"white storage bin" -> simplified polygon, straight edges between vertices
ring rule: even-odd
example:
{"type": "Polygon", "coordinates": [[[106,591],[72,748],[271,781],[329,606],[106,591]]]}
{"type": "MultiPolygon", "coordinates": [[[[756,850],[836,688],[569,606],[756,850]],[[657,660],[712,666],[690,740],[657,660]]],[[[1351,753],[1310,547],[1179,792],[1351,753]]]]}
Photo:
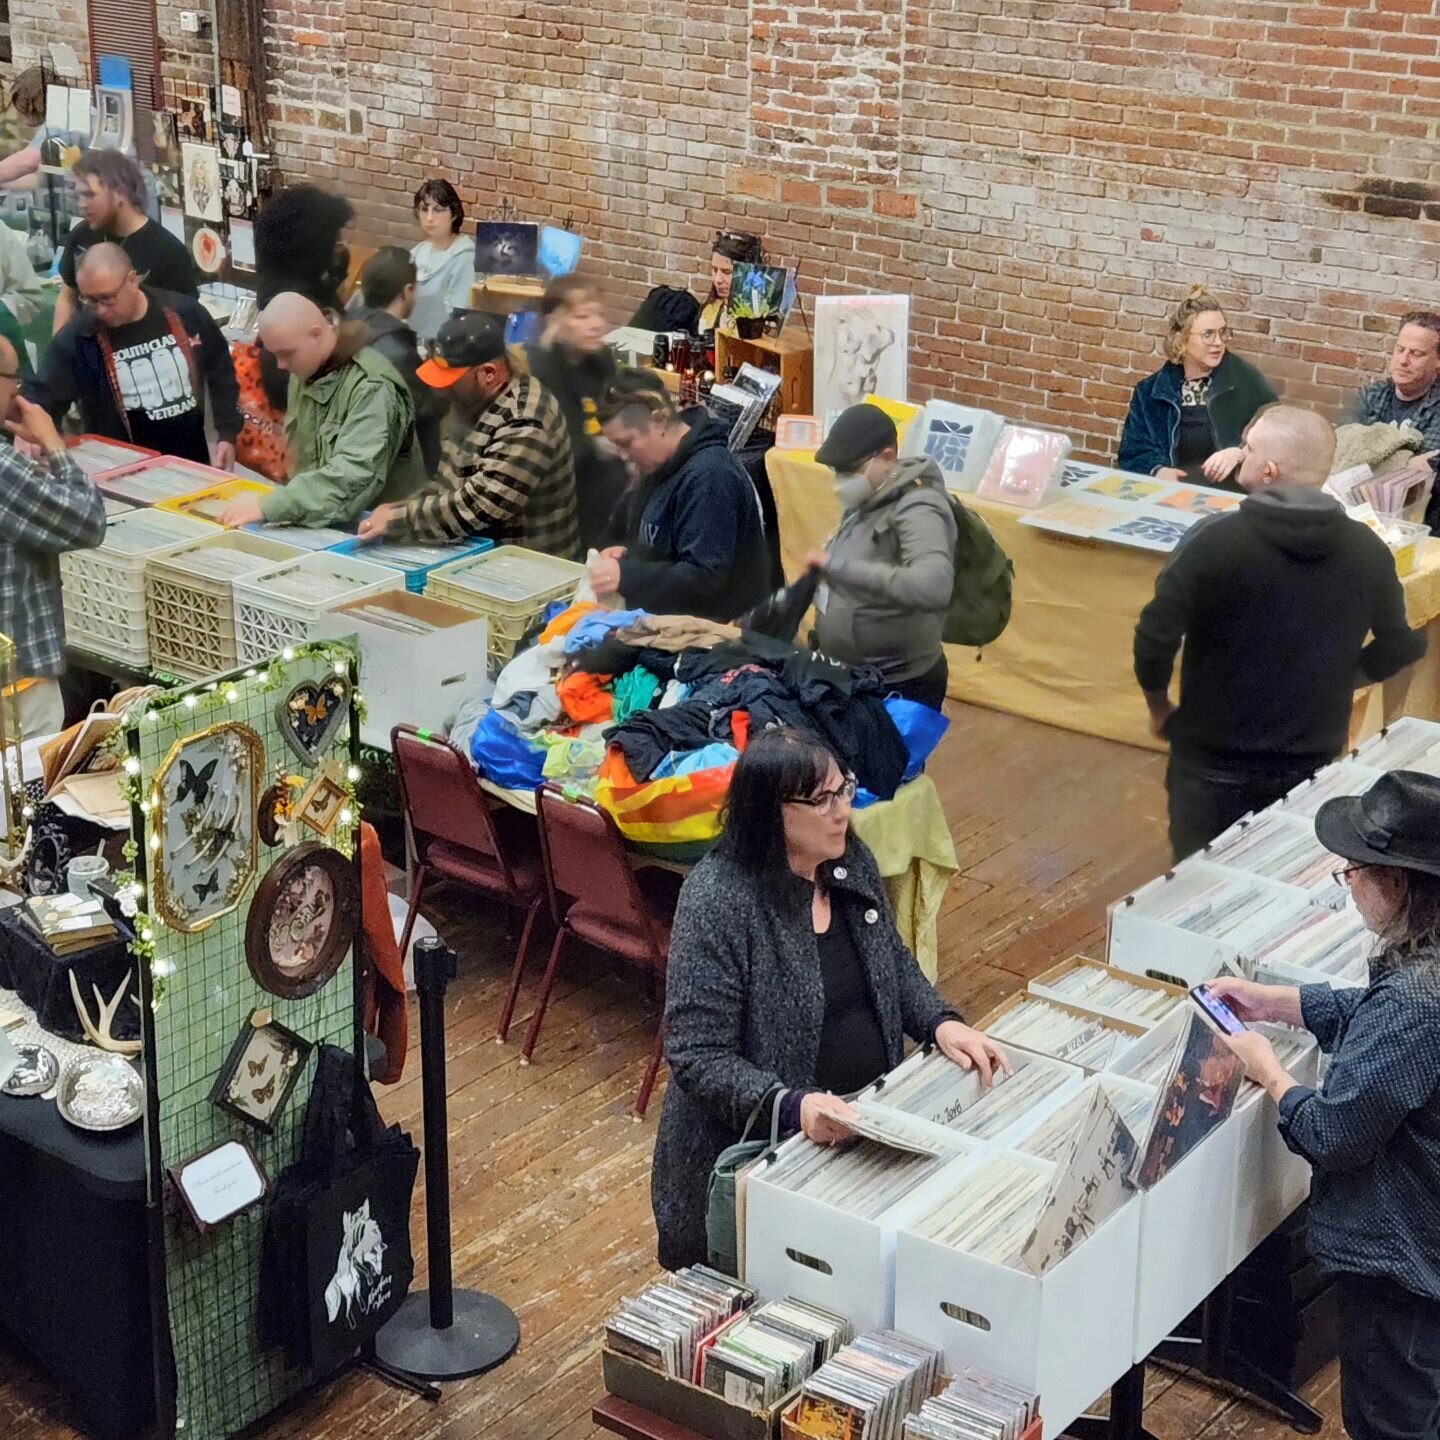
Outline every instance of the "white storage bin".
{"type": "Polygon", "coordinates": [[[1108,961],[1121,969],[1190,987],[1217,976],[1227,963],[1240,969],[1245,955],[1269,943],[1273,932],[1305,911],[1308,901],[1294,889],[1192,858],[1111,906],[1108,915],[1108,961]],[[1214,881],[1225,883],[1227,899],[1237,899],[1256,906],[1268,900],[1264,919],[1247,920],[1234,913],[1208,927],[1181,926],[1172,917],[1181,898],[1214,881]]]}
{"type": "Polygon", "coordinates": [[[1434,747],[1440,746],[1440,723],[1412,716],[1403,716],[1360,745],[1353,755],[1353,760],[1364,767],[1382,772],[1414,768],[1417,761],[1422,761],[1434,747]]]}
{"type": "Polygon", "coordinates": [[[346,602],[316,615],[310,627],[311,639],[356,637],[367,713],[360,732],[363,743],[389,752],[392,727],[406,722],[441,733],[448,731],[462,702],[471,696],[487,697],[494,689],[487,676],[488,622],[473,612],[401,588],[346,602]]]}
{"type": "Polygon", "coordinates": [[[1351,760],[1343,760],[1324,768],[1289,792],[1278,806],[1285,813],[1313,821],[1316,814],[1326,800],[1338,796],[1363,794],[1379,777],[1381,771],[1351,760]]]}
{"type": "Polygon", "coordinates": [[[1272,809],[1244,818],[1207,845],[1203,852],[1205,862],[1287,886],[1314,904],[1337,909],[1345,904],[1345,894],[1332,878],[1338,861],[1316,839],[1313,820],[1272,809]]]}
{"type": "Polygon", "coordinates": [[[1232,1114],[1181,1160],[1174,1170],[1140,1195],[1139,1283],[1136,1292],[1133,1360],[1141,1361],[1230,1273],[1233,1248],[1234,1208],[1239,1127],[1232,1114]]]}
{"type": "Polygon", "coordinates": [[[1184,988],[1127,971],[1121,971],[1106,963],[1085,957],[1075,956],[1054,966],[1029,981],[1026,988],[1030,995],[1055,1001],[1086,1012],[1131,1024],[1147,1030],[1185,1003],[1187,998],[1184,988]],[[1129,987],[1138,1000],[1143,999],[1151,1013],[1140,1014],[1115,1002],[1108,1003],[1085,993],[1091,983],[1116,980],[1129,987]],[[1072,982],[1079,981],[1079,988],[1072,988],[1072,982]]]}
{"type": "Polygon", "coordinates": [[[234,582],[234,592],[238,663],[244,665],[266,662],[289,645],[305,639],[317,615],[340,604],[385,591],[404,589],[404,576],[398,571],[346,556],[320,551],[234,582]]]}
{"type": "MultiPolygon", "coordinates": [[[[894,1321],[894,1259],[896,1230],[909,1219],[926,1211],[956,1185],[957,1166],[976,1148],[952,1135],[946,1142],[951,1157],[907,1195],[873,1219],[862,1217],[813,1197],[781,1188],[765,1180],[770,1164],[763,1164],[749,1177],[746,1200],[745,1277],[766,1299],[793,1296],[850,1317],[858,1331],[889,1327],[894,1321]]],[[[810,1144],[803,1136],[795,1136],[776,1151],[776,1163],[810,1144]]]]}
{"type": "MultiPolygon", "coordinates": [[[[1236,1188],[1230,1268],[1236,1267],[1309,1196],[1312,1173],[1309,1163],[1286,1147],[1278,1129],[1279,1107],[1261,1087],[1248,1083],[1243,1087],[1230,1123],[1237,1128],[1236,1188]]],[[[1286,1064],[1291,1074],[1305,1086],[1317,1086],[1319,1051],[1313,1037],[1306,1036],[1307,1046],[1299,1059],[1286,1064]]],[[[1276,1033],[1280,1027],[1259,1026],[1262,1032],[1276,1033]]]]}
{"type": "MultiPolygon", "coordinates": [[[[970,1366],[1040,1394],[1046,1440],[1058,1435],[1131,1365],[1141,1212],[1138,1198],[1131,1197],[1092,1235],[1042,1277],[976,1258],[943,1243],[911,1233],[909,1221],[897,1234],[895,1265],[895,1329],[943,1348],[948,1374],[970,1366]]],[[[950,1177],[952,1187],[963,1186],[988,1156],[959,1165],[950,1177]]],[[[1039,1170],[1052,1168],[1030,1157],[1006,1156],[1039,1170]]]]}

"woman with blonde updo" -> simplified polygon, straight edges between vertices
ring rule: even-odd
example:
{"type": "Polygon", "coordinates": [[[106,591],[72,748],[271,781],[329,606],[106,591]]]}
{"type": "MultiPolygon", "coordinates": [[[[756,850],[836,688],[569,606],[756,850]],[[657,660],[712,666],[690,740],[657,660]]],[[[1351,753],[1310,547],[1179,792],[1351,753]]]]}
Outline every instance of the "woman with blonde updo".
{"type": "Polygon", "coordinates": [[[1279,398],[1265,375],[1228,348],[1230,334],[1220,302],[1201,285],[1194,286],[1170,317],[1165,343],[1167,363],[1136,386],[1121,437],[1116,464],[1124,470],[1165,479],[1238,488],[1231,479],[1239,466],[1243,433],[1258,411],[1279,398]]]}

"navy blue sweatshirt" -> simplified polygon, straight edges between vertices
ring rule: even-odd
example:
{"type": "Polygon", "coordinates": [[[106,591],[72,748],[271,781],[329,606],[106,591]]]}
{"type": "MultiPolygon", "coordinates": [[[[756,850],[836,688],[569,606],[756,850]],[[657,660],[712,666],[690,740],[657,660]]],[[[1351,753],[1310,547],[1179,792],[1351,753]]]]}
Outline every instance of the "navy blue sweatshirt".
{"type": "Polygon", "coordinates": [[[625,539],[627,553],[620,563],[620,592],[629,606],[657,614],[688,615],[729,622],[761,600],[768,591],[769,567],[759,503],[753,483],[727,448],[728,430],[718,421],[707,416],[697,420],[671,460],[647,480],[640,494],[638,523],[625,539]]]}

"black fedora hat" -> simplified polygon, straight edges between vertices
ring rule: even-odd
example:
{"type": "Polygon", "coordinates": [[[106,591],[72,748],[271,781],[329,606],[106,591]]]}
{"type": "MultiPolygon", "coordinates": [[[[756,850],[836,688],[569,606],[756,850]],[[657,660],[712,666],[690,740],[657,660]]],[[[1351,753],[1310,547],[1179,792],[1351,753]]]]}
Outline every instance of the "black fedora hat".
{"type": "Polygon", "coordinates": [[[1321,806],[1314,823],[1318,839],[1330,851],[1355,863],[1417,870],[1440,876],[1440,777],[1404,770],[1383,774],[1362,796],[1335,797],[1321,806]]]}

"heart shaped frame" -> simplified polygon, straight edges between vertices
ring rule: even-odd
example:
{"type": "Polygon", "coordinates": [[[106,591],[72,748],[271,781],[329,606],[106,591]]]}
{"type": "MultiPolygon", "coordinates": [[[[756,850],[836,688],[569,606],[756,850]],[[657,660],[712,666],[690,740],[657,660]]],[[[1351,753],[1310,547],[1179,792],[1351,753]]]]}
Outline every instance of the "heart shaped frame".
{"type": "Polygon", "coordinates": [[[284,739],[298,758],[314,767],[333,741],[350,712],[351,688],[348,678],[331,674],[316,680],[306,680],[296,685],[277,707],[277,721],[284,739]]]}

